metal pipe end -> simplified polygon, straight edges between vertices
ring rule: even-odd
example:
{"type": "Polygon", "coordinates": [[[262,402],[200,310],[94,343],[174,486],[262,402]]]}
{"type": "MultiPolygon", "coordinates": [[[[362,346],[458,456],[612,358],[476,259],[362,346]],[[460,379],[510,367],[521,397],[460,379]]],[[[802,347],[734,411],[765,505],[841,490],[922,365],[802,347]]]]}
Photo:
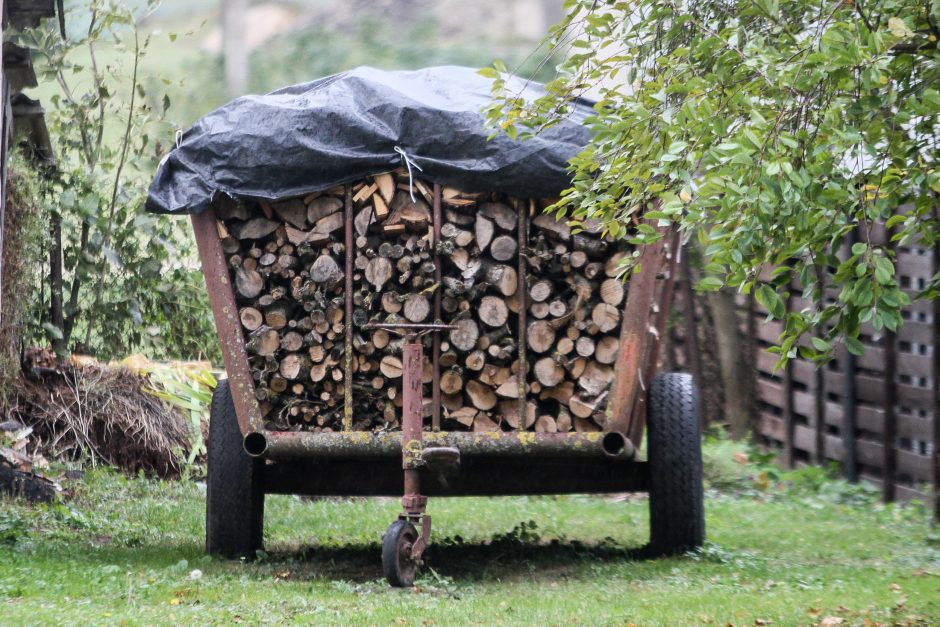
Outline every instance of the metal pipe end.
{"type": "Polygon", "coordinates": [[[259,432],[250,432],[244,437],[243,446],[245,451],[252,457],[260,457],[265,453],[268,447],[267,439],[263,433],[259,432]]]}
{"type": "Polygon", "coordinates": [[[613,431],[604,434],[601,440],[601,447],[605,454],[611,457],[622,458],[632,458],[635,450],[633,443],[622,433],[613,431]]]}

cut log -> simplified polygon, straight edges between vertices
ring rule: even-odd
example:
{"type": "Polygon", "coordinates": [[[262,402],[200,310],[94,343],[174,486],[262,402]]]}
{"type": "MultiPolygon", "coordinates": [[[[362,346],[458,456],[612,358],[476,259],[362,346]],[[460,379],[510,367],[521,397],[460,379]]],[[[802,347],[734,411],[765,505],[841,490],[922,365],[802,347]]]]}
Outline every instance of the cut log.
{"type": "Polygon", "coordinates": [[[317,221],[316,222],[313,230],[318,233],[327,234],[331,234],[344,228],[345,220],[343,213],[334,213],[334,214],[324,217],[317,221]]]}
{"type": "Polygon", "coordinates": [[[549,388],[559,385],[565,379],[565,369],[550,357],[545,357],[538,360],[534,365],[534,372],[537,379],[544,387],[549,388]]]}
{"type": "Polygon", "coordinates": [[[532,224],[543,231],[552,238],[567,242],[571,236],[570,229],[567,223],[564,219],[557,219],[554,215],[542,213],[538,215],[532,220],[532,224]]]}
{"type": "Polygon", "coordinates": [[[402,302],[397,292],[393,291],[387,291],[382,293],[381,302],[382,309],[387,313],[392,314],[396,314],[400,312],[402,308],[402,302]]]}
{"type": "Polygon", "coordinates": [[[235,281],[235,288],[239,296],[248,299],[253,299],[259,295],[264,288],[264,281],[261,275],[255,270],[242,267],[236,270],[235,281]]]}
{"type": "Polygon", "coordinates": [[[279,222],[265,218],[260,217],[241,222],[234,222],[229,225],[229,230],[233,236],[240,240],[255,240],[263,238],[272,233],[280,226],[279,222]]]}
{"type": "Polygon", "coordinates": [[[526,333],[527,344],[535,353],[544,353],[548,351],[553,347],[555,340],[555,330],[549,322],[542,320],[537,320],[528,325],[526,333]]]}
{"type": "Polygon", "coordinates": [[[304,344],[302,335],[294,331],[290,331],[281,336],[280,341],[280,349],[286,352],[296,352],[301,350],[304,344]]]}
{"type": "Polygon", "coordinates": [[[600,296],[602,301],[612,306],[617,307],[622,304],[625,293],[624,286],[620,279],[612,278],[608,278],[602,282],[599,290],[600,296]]]}
{"type": "Polygon", "coordinates": [[[574,382],[570,381],[565,381],[558,385],[543,388],[539,396],[540,400],[554,400],[558,402],[562,405],[567,406],[574,392],[574,382]]]}
{"type": "Polygon", "coordinates": [[[515,269],[507,265],[493,265],[486,269],[486,282],[497,289],[502,295],[508,297],[514,295],[518,289],[518,277],[515,269]]]}
{"type": "Polygon", "coordinates": [[[310,224],[314,224],[326,217],[340,212],[343,207],[343,201],[338,198],[331,196],[320,196],[313,199],[307,205],[307,220],[310,224]]]}
{"type": "Polygon", "coordinates": [[[535,302],[541,303],[547,300],[551,295],[553,290],[552,287],[552,283],[548,280],[543,279],[536,282],[529,287],[529,297],[535,302]]]}
{"type": "Polygon", "coordinates": [[[592,321],[596,324],[599,331],[605,333],[612,331],[618,327],[620,320],[620,313],[619,309],[605,302],[599,303],[592,309],[592,321]]]}
{"type": "Polygon", "coordinates": [[[492,220],[502,229],[508,231],[515,231],[518,223],[517,212],[506,204],[495,202],[488,202],[480,205],[479,209],[479,213],[492,220]]]}
{"type": "Polygon", "coordinates": [[[496,328],[505,325],[508,319],[508,309],[505,302],[501,297],[491,296],[485,296],[481,299],[477,314],[480,320],[485,324],[490,327],[496,328]]]}
{"type": "Polygon", "coordinates": [[[488,219],[481,214],[477,214],[474,225],[474,234],[479,250],[482,252],[486,250],[493,238],[495,229],[493,222],[488,219]]]}
{"type": "Polygon", "coordinates": [[[591,359],[587,364],[582,374],[577,379],[577,384],[579,388],[592,397],[600,394],[606,390],[614,378],[614,372],[611,367],[599,364],[591,359]]]}
{"type": "Polygon", "coordinates": [[[426,297],[421,294],[409,294],[406,298],[403,309],[403,313],[406,319],[414,323],[419,323],[424,321],[430,313],[430,305],[426,297]]]}
{"type": "Polygon", "coordinates": [[[401,359],[393,355],[385,355],[380,362],[380,370],[384,376],[391,379],[400,378],[402,375],[402,363],[401,359]]]}
{"type": "Polygon", "coordinates": [[[387,203],[389,203],[393,200],[395,192],[395,183],[392,175],[388,173],[374,175],[374,181],[377,186],[383,200],[387,203]]]}
{"type": "Polygon", "coordinates": [[[487,414],[482,412],[478,412],[474,420],[472,430],[475,432],[482,432],[499,431],[499,427],[497,423],[491,419],[491,417],[487,414]]]}
{"type": "Polygon", "coordinates": [[[512,375],[507,378],[496,390],[497,395],[503,398],[518,399],[520,395],[520,389],[519,382],[516,376],[512,375]]]}
{"type": "Polygon", "coordinates": [[[272,206],[274,212],[282,221],[290,224],[298,229],[305,229],[308,227],[307,216],[307,208],[301,199],[292,199],[275,203],[272,206]]]}
{"type": "Polygon", "coordinates": [[[292,353],[284,357],[280,362],[279,372],[280,376],[289,381],[306,377],[309,371],[310,363],[307,357],[296,353],[292,353]]]}
{"type": "Polygon", "coordinates": [[[393,273],[393,268],[391,263],[386,257],[377,257],[370,260],[364,272],[365,279],[379,292],[391,278],[393,273]]]}
{"type": "Polygon", "coordinates": [[[457,422],[466,427],[471,427],[479,411],[471,407],[460,407],[460,408],[449,412],[448,418],[457,422]]]}
{"type": "Polygon", "coordinates": [[[595,402],[588,400],[586,400],[580,396],[572,396],[569,402],[568,407],[572,415],[578,418],[589,418],[595,410],[595,402]]]}
{"type": "Polygon", "coordinates": [[[591,357],[595,352],[596,347],[593,339],[589,336],[585,335],[578,338],[575,344],[575,348],[578,355],[582,357],[591,357]]]}
{"type": "Polygon", "coordinates": [[[481,350],[474,350],[466,357],[465,364],[468,369],[472,371],[478,371],[482,370],[486,362],[485,353],[481,350]]]}
{"type": "Polygon", "coordinates": [[[454,370],[449,370],[441,374],[440,383],[440,389],[443,394],[455,394],[461,391],[463,387],[463,380],[459,372],[454,370]]]}
{"type": "Polygon", "coordinates": [[[280,344],[280,340],[277,331],[263,326],[251,333],[246,344],[246,351],[250,354],[262,356],[273,356],[278,350],[280,344]]]}
{"type": "Polygon", "coordinates": [[[450,344],[457,350],[463,352],[468,352],[474,349],[479,338],[479,328],[477,324],[474,320],[467,318],[456,323],[456,329],[452,329],[449,333],[450,344]]]}
{"type": "Polygon", "coordinates": [[[244,307],[239,312],[239,317],[243,327],[249,331],[253,331],[260,327],[263,321],[262,313],[253,307],[244,307]]]}
{"type": "Polygon", "coordinates": [[[517,243],[515,237],[506,235],[502,235],[495,238],[490,245],[490,253],[492,257],[498,261],[504,262],[513,258],[517,250],[517,243]]]}
{"type": "Polygon", "coordinates": [[[535,431],[539,433],[556,433],[558,429],[555,418],[549,415],[544,414],[537,417],[534,424],[535,431]]]}
{"type": "Polygon", "coordinates": [[[595,350],[594,357],[599,363],[607,365],[612,364],[616,361],[617,354],[619,349],[619,338],[612,336],[605,336],[597,342],[595,350]]]}
{"type": "Polygon", "coordinates": [[[536,421],[536,405],[533,403],[526,403],[525,417],[524,415],[520,421],[519,410],[519,403],[516,401],[502,401],[498,403],[497,414],[501,420],[511,428],[515,430],[526,430],[532,427],[536,421]]]}
{"type": "Polygon", "coordinates": [[[492,409],[497,404],[497,397],[491,387],[475,380],[471,380],[466,383],[465,389],[466,393],[472,404],[476,408],[484,411],[492,409]]]}
{"type": "Polygon", "coordinates": [[[331,257],[327,255],[322,255],[315,260],[310,269],[310,277],[314,282],[331,286],[337,283],[343,279],[344,274],[335,260],[331,257]]]}
{"type": "Polygon", "coordinates": [[[280,300],[265,308],[264,313],[264,321],[266,325],[274,329],[282,329],[287,325],[293,305],[284,300],[280,300]]]}

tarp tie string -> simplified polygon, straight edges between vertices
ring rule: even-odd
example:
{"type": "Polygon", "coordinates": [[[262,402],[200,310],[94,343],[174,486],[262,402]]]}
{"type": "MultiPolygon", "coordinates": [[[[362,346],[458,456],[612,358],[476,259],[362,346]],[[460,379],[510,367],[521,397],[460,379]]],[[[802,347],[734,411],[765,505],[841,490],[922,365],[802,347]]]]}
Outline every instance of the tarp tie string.
{"type": "Polygon", "coordinates": [[[416,203],[416,198],[414,192],[414,188],[412,168],[413,167],[423,172],[423,168],[422,168],[411,160],[404,149],[396,145],[393,150],[399,154],[407,169],[409,178],[409,190],[411,199],[413,204],[416,203]]]}

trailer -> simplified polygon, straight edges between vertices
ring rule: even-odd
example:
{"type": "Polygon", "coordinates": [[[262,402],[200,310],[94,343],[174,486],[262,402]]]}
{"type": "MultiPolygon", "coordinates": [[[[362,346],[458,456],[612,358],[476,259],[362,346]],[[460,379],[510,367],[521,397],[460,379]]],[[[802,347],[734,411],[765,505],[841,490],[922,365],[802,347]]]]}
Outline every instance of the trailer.
{"type": "MultiPolygon", "coordinates": [[[[705,538],[697,391],[689,374],[656,372],[680,249],[680,236],[672,227],[653,224],[662,237],[631,255],[635,266],[615,318],[619,323],[612,379],[591,411],[596,429],[537,431],[523,418],[535,403],[533,388],[551,396],[550,386],[532,379],[525,336],[531,324],[527,291],[547,270],[529,262],[531,225],[543,207],[530,199],[567,186],[563,165],[585,136],[566,142],[550,137],[539,140],[558,151],[553,168],[538,160],[513,158],[493,171],[458,171],[467,162],[466,153],[445,167],[432,154],[436,146],[421,145],[400,127],[392,141],[399,164],[384,156],[381,140],[373,138],[380,160],[363,166],[337,145],[315,163],[325,175],[317,179],[310,171],[279,173],[262,190],[247,183],[241,190],[211,179],[209,172],[246,172],[237,155],[213,148],[214,164],[186,160],[186,137],[168,166],[165,161],[151,190],[150,209],[190,213],[227,374],[213,395],[209,435],[206,548],[211,554],[251,557],[261,548],[265,494],[364,496],[401,496],[402,511],[383,536],[382,561],[386,577],[393,586],[411,586],[431,537],[428,497],[443,496],[650,492],[650,554],[667,555],[698,548],[705,538]],[[342,295],[340,351],[335,388],[343,391],[334,422],[277,424],[271,417],[279,393],[268,388],[259,357],[241,316],[246,304],[236,289],[239,250],[229,229],[242,227],[248,220],[227,221],[220,213],[220,202],[243,201],[275,222],[270,203],[288,199],[314,198],[328,188],[343,201],[334,208],[328,241],[312,226],[308,232],[342,252],[343,265],[330,280],[331,293],[342,295]],[[504,201],[515,209],[515,224],[503,224],[517,235],[512,255],[521,300],[512,309],[509,335],[502,340],[509,350],[518,393],[506,393],[505,406],[518,420],[494,420],[495,429],[462,428],[448,419],[449,411],[441,406],[442,346],[461,320],[475,314],[470,305],[457,312],[442,312],[441,299],[450,249],[442,245],[442,208],[454,201],[453,189],[485,190],[470,199],[492,198],[510,188],[520,195],[504,201]],[[401,164],[397,193],[414,195],[420,167],[429,208],[426,218],[407,224],[409,231],[426,230],[431,308],[415,321],[396,315],[361,314],[352,297],[365,281],[355,262],[366,244],[357,216],[368,208],[367,230],[382,199],[367,204],[380,176],[401,164]],[[361,420],[356,411],[353,352],[354,334],[378,332],[400,336],[400,396],[395,419],[361,420]],[[179,200],[178,190],[198,188],[181,207],[170,207],[168,199],[179,200]],[[647,432],[647,460],[636,454],[647,432]],[[296,183],[305,176],[316,180],[307,187],[296,183]]],[[[423,104],[435,112],[454,110],[434,100],[444,93],[478,115],[474,100],[444,83],[456,74],[479,95],[479,81],[451,68],[402,75],[362,70],[272,95],[278,107],[301,98],[307,107],[313,94],[345,88],[374,115],[377,100],[400,122],[411,110],[384,92],[392,81],[430,83],[434,91],[423,104]],[[374,79],[367,89],[360,89],[365,78],[374,79]]],[[[281,274],[311,284],[309,257],[281,274]]],[[[310,242],[311,235],[298,236],[303,244],[286,243],[286,223],[270,232],[289,252],[310,242]]],[[[477,145],[475,151],[497,151],[496,159],[520,148],[517,141],[507,148],[496,141],[477,145]]],[[[304,400],[313,388],[304,357],[303,382],[288,388],[304,400]]],[[[191,154],[199,154],[200,141],[218,141],[218,126],[209,133],[190,135],[191,154]]],[[[204,129],[224,118],[234,125],[230,109],[205,123],[204,129]]],[[[389,225],[375,237],[407,230],[389,225]]],[[[263,147],[253,151],[256,158],[270,158],[263,147]]],[[[469,200],[466,211],[478,209],[479,200],[469,200]]],[[[331,129],[330,138],[345,137],[341,129],[331,129]]],[[[544,359],[561,360],[557,349],[544,359]]],[[[488,161],[473,153],[477,164],[488,161]]]]}

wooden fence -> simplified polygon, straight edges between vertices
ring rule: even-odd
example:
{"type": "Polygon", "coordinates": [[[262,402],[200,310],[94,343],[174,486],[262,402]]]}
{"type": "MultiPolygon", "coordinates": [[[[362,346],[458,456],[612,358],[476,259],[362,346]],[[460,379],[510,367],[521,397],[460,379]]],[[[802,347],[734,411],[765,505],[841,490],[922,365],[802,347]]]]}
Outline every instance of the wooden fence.
{"type": "MultiPolygon", "coordinates": [[[[831,460],[839,462],[849,480],[864,479],[879,485],[885,501],[927,498],[932,486],[934,494],[940,493],[940,399],[937,388],[940,357],[936,348],[940,337],[940,303],[917,301],[904,310],[905,324],[895,333],[865,325],[860,338],[865,346],[864,355],[856,357],[841,348],[835,360],[820,369],[807,360],[794,359],[784,371],[774,371],[776,357],[766,349],[775,344],[782,329],[780,321],[763,322],[767,313],[752,301],[747,308],[755,353],[757,420],[755,429],[764,443],[781,449],[781,461],[786,467],[804,463],[825,464],[831,460]]],[[[901,287],[913,298],[938,270],[938,255],[931,249],[912,247],[897,247],[896,269],[901,287]]],[[[800,298],[797,288],[787,304],[791,311],[810,306],[800,298]]],[[[872,233],[872,240],[885,241],[885,232],[872,233]]]]}

